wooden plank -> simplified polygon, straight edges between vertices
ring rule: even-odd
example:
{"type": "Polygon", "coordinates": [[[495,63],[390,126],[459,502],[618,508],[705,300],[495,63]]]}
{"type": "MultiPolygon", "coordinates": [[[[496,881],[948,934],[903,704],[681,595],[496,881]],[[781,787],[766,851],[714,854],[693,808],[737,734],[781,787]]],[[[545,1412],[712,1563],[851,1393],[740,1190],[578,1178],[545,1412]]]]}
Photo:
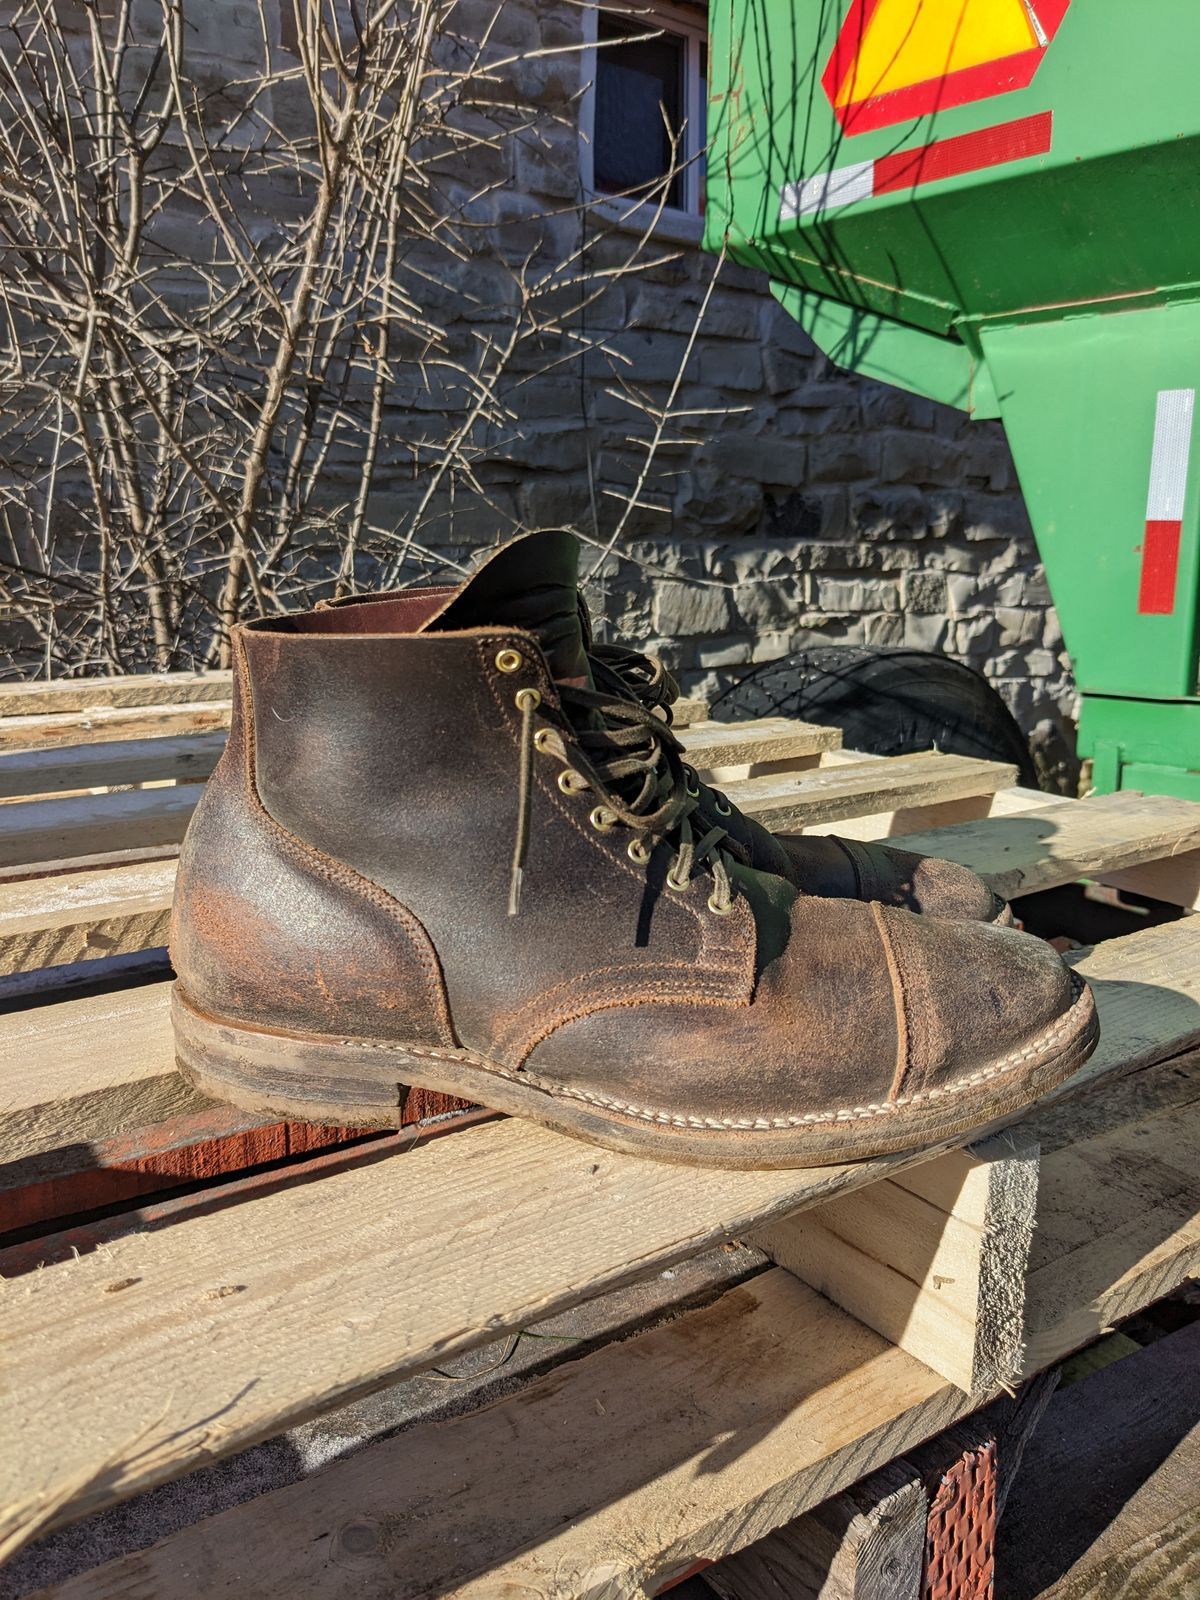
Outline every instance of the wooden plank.
{"type": "Polygon", "coordinates": [[[467,1417],[407,1432],[266,1497],[186,1529],[175,1537],[59,1586],[59,1600],[122,1600],[131,1593],[172,1594],[182,1577],[193,1600],[231,1592],[342,1600],[348,1587],[398,1600],[496,1600],[501,1594],[552,1600],[631,1600],[656,1591],[697,1563],[745,1545],[852,1483],[915,1439],[937,1431],[970,1404],[958,1392],[782,1272],[773,1270],[727,1293],[712,1305],[571,1364],[517,1397],[467,1417]]]}
{"type": "Polygon", "coordinates": [[[1200,1594],[1200,1406],[1197,1402],[1197,1374],[1200,1370],[1200,1323],[1193,1323],[1056,1394],[1027,1450],[1024,1470],[1013,1491],[998,1535],[997,1592],[1009,1600],[1181,1600],[1200,1594]]]}
{"type": "Polygon", "coordinates": [[[1040,810],[993,818],[923,834],[907,835],[888,841],[899,847],[962,862],[980,873],[1006,898],[1057,886],[1082,877],[1096,877],[1150,860],[1166,859],[1200,847],[1200,805],[1166,796],[1148,796],[1124,792],[1066,804],[1052,804],[1040,810]]]}
{"type": "MultiPolygon", "coordinates": [[[[1059,800],[1041,813],[1011,813],[971,826],[890,841],[904,847],[917,847],[961,861],[982,871],[1004,892],[1057,886],[1082,874],[1106,878],[1109,862],[1146,861],[1193,838],[1200,823],[1200,806],[1159,797],[1151,801],[1125,795],[1078,802],[1059,800]]],[[[61,903],[53,882],[34,899],[13,893],[16,886],[0,883],[0,974],[26,970],[50,960],[88,959],[97,954],[122,954],[162,944],[169,906],[174,865],[137,866],[83,875],[60,863],[65,872],[54,881],[63,887],[61,903]],[[76,912],[91,900],[96,909],[76,912]]],[[[1186,879],[1188,856],[1182,856],[1181,878],[1186,879]]],[[[1033,792],[1015,791],[1019,804],[1033,792]]]]}
{"type": "Polygon", "coordinates": [[[180,703],[175,705],[122,708],[101,707],[87,710],[18,717],[0,718],[0,751],[47,749],[113,740],[128,740],[216,731],[228,728],[233,704],[228,699],[180,703]]]}
{"type": "MultiPolygon", "coordinates": [[[[124,1600],[131,1594],[173,1594],[183,1574],[193,1600],[232,1593],[342,1600],[347,1583],[400,1600],[494,1600],[498,1594],[537,1594],[541,1600],[638,1600],[704,1559],[717,1559],[750,1543],[956,1421],[977,1403],[776,1269],[698,1313],[570,1364],[540,1386],[452,1423],[421,1427],[338,1461],[310,1478],[196,1525],[55,1590],[57,1600],[124,1600]]],[[[1052,1147],[1071,1148],[1107,1133],[1136,1105],[1179,1102],[1178,1068],[1169,1064],[1037,1114],[1027,1122],[1052,1147]]],[[[384,1296],[368,1326],[386,1322],[395,1303],[384,1296]]],[[[298,1285],[281,1304],[292,1315],[303,1293],[298,1285]]],[[[1071,1348],[1062,1343],[1043,1352],[1049,1363],[1071,1348]]],[[[690,1174],[696,1198],[708,1175],[690,1174]]],[[[1112,1217],[1094,1216],[1093,1226],[1108,1231],[1112,1217]]],[[[1087,1184],[1103,1186],[1107,1174],[1097,1169],[1087,1184]]]]}
{"type": "MultiPolygon", "coordinates": [[[[173,1070],[173,1049],[163,983],[148,987],[88,996],[0,1016],[0,1233],[197,1179],[204,1179],[359,1137],[356,1131],[282,1122],[209,1100],[191,1090],[173,1070]]],[[[410,1096],[403,1111],[406,1125],[446,1113],[457,1103],[423,1092],[410,1096]]]]}
{"type": "MultiPolygon", "coordinates": [[[[65,1219],[142,1200],[133,1217],[145,1221],[145,1198],[202,1182],[207,1188],[221,1178],[375,1135],[368,1130],[269,1120],[247,1113],[230,1115],[230,1108],[198,1098],[198,1109],[173,1115],[168,1121],[55,1152],[54,1159],[0,1160],[0,1231],[44,1229],[65,1219]]],[[[28,1241],[23,1250],[0,1250],[0,1276],[7,1277],[97,1246],[118,1230],[103,1222],[79,1224],[68,1245],[61,1232],[28,1241]]]]}
{"type": "Polygon", "coordinates": [[[792,761],[836,748],[842,738],[840,730],[780,717],[771,717],[739,723],[697,721],[684,730],[681,741],[691,764],[702,771],[718,768],[792,761]]]}
{"type": "MultiPolygon", "coordinates": [[[[103,709],[125,709],[135,707],[162,707],[210,701],[230,701],[232,690],[232,674],[228,670],[205,672],[140,673],[123,675],[0,685],[0,719],[85,712],[103,709]]],[[[708,702],[694,698],[680,698],[672,708],[675,726],[686,726],[707,716],[708,702]]]]}
{"type": "Polygon", "coordinates": [[[230,671],[143,673],[103,677],[33,682],[13,685],[0,685],[0,718],[42,714],[77,712],[103,707],[120,708],[167,705],[175,703],[230,699],[232,679],[230,671]]]}
{"type": "Polygon", "coordinates": [[[156,984],[0,1014],[0,1161],[10,1163],[90,1143],[192,1112],[203,1103],[175,1073],[166,985],[156,984]]]}
{"type": "Polygon", "coordinates": [[[767,1219],[884,1175],[900,1159],[788,1173],[702,1173],[589,1148],[528,1124],[510,1121],[478,1127],[385,1161],[365,1161],[313,1183],[261,1195],[250,1205],[191,1216],[168,1229],[114,1240],[102,1251],[28,1275],[8,1289],[4,1346],[10,1391],[17,1399],[0,1414],[0,1499],[11,1531],[43,1516],[64,1521],[128,1495],[319,1411],[622,1283],[635,1281],[767,1219]],[[180,1349],[188,1350],[187,1386],[176,1383],[180,1349]],[[44,1360],[48,1341],[56,1351],[52,1371],[44,1360]],[[86,1405],[88,1428],[71,1425],[86,1405]]]}
{"type": "Polygon", "coordinates": [[[1036,1114],[1029,1127],[1059,1145],[1043,1158],[1041,1193],[1027,1294],[1027,1371],[1036,1370],[1061,1354],[1083,1346],[1127,1316],[1200,1273],[1200,1180],[1194,1154],[1200,1146],[1200,1058],[1193,1055],[1154,1070],[1157,1100],[1143,1092],[1132,1108],[1116,1106],[1125,1119],[1106,1129],[1103,1102],[1110,1092],[1036,1114]],[[1091,1138],[1071,1137],[1087,1130],[1086,1111],[1097,1120],[1091,1138]]]}
{"type": "Polygon", "coordinates": [[[1151,897],[1192,910],[1200,909],[1200,850],[1191,850],[1159,860],[1149,862],[1121,871],[1103,874],[1102,881],[1113,888],[1151,897]]]}
{"type": "Polygon", "coordinates": [[[826,767],[793,775],[772,775],[743,780],[726,786],[728,799],[770,828],[779,831],[885,810],[945,803],[993,792],[1012,783],[1017,769],[1002,764],[931,752],[918,755],[878,758],[871,761],[826,767]]]}
{"type": "Polygon", "coordinates": [[[179,845],[204,785],[186,784],[174,787],[20,802],[4,809],[0,837],[0,868],[16,868],[79,857],[91,857],[127,850],[146,850],[179,845]]]}
{"type": "Polygon", "coordinates": [[[152,949],[166,945],[177,862],[172,859],[0,884],[0,976],[152,949]]]}
{"type": "MultiPolygon", "coordinates": [[[[929,1164],[935,1169],[949,1168],[960,1195],[946,1208],[899,1182],[887,1181],[834,1200],[816,1210],[781,1220],[751,1236],[756,1246],[848,1312],[968,1392],[989,1390],[1019,1375],[1024,1358],[1025,1288],[1038,1191],[1038,1147],[1022,1137],[1019,1129],[929,1164]]],[[[937,1170],[925,1180],[931,1186],[940,1181],[937,1170]]]]}
{"type": "Polygon", "coordinates": [[[793,1522],[706,1570],[705,1583],[724,1600],[872,1600],[920,1600],[928,1501],[924,1485],[916,1472],[902,1457],[793,1522]]]}
{"type": "MultiPolygon", "coordinates": [[[[326,1180],[113,1243],[103,1252],[33,1274],[7,1311],[6,1346],[12,1390],[20,1399],[0,1417],[0,1505],[11,1506],[14,1526],[39,1515],[75,1516],[185,1470],[207,1455],[233,1449],[397,1376],[697,1253],[711,1244],[912,1166],[913,1156],[796,1172],[699,1172],[578,1145],[534,1126],[511,1121],[468,1130],[399,1159],[353,1167],[326,1180]],[[180,1348],[190,1350],[186,1391],[174,1386],[180,1348]],[[85,1432],[69,1422],[86,1403],[90,1424],[85,1432]],[[57,1352],[52,1373],[44,1361],[47,1339],[57,1352]],[[109,1288],[133,1278],[127,1297],[109,1288]]],[[[1197,936],[1176,923],[1109,943],[1080,963],[1098,982],[1103,1034],[1100,1070],[1115,1072],[1200,1037],[1194,1001],[1183,1011],[1162,995],[1173,972],[1197,983],[1197,936]],[[1147,1008],[1140,984],[1106,977],[1134,970],[1157,973],[1160,1004],[1147,1008]]]]}
{"type": "Polygon", "coordinates": [[[694,698],[682,698],[677,700],[672,708],[672,725],[677,729],[683,729],[708,718],[709,706],[707,701],[694,698]]]}
{"type": "Polygon", "coordinates": [[[224,749],[227,735],[222,731],[136,740],[121,740],[55,749],[38,748],[0,754],[0,798],[49,795],[66,791],[154,782],[164,780],[191,781],[207,779],[224,749]]]}

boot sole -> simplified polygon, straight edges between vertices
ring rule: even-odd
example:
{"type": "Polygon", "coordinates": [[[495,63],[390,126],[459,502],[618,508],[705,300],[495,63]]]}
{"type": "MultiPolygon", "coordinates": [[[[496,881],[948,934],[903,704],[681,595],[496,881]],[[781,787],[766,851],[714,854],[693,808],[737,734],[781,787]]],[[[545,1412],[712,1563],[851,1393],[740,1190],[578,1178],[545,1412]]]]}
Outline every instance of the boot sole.
{"type": "Polygon", "coordinates": [[[551,1083],[530,1072],[517,1073],[464,1050],[268,1031],[210,1017],[194,1009],[174,985],[172,1003],[178,1065],[183,1076],[200,1092],[243,1108],[302,1120],[358,1127],[398,1127],[406,1093],[413,1087],[440,1092],[536,1122],[585,1141],[630,1154],[686,1164],[741,1169],[798,1168],[855,1161],[992,1133],[1020,1116],[1031,1103],[1074,1073],[1096,1047],[1098,1026],[1091,990],[1072,974],[1075,995],[1071,1007],[1039,1038],[963,1079],[893,1105],[851,1107],[789,1118],[717,1122],[683,1113],[637,1107],[551,1083]]]}

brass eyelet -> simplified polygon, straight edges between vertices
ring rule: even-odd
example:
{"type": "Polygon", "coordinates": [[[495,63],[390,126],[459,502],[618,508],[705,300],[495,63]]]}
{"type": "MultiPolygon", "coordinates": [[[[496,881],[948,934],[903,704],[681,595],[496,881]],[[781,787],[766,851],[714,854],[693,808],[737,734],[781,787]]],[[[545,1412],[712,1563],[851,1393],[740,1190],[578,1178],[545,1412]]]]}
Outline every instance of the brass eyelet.
{"type": "Polygon", "coordinates": [[[533,742],[536,750],[545,753],[551,750],[551,742],[554,737],[552,730],[545,728],[535,731],[533,742]]]}
{"type": "Polygon", "coordinates": [[[733,910],[733,904],[722,905],[716,900],[715,895],[710,895],[707,903],[709,911],[715,915],[722,916],[731,914],[733,910]]]}
{"type": "Polygon", "coordinates": [[[686,793],[692,798],[698,798],[701,792],[696,774],[690,767],[684,765],[683,769],[686,793]]]}
{"type": "Polygon", "coordinates": [[[732,807],[726,800],[718,798],[715,803],[715,809],[718,815],[724,817],[728,817],[732,815],[732,807]]]}
{"type": "Polygon", "coordinates": [[[515,705],[522,711],[534,711],[541,703],[542,697],[539,690],[532,688],[522,688],[515,694],[515,705]]]}
{"type": "Polygon", "coordinates": [[[507,648],[499,651],[495,658],[495,665],[499,671],[509,674],[516,672],[524,665],[524,657],[514,649],[507,648]]]}
{"type": "Polygon", "coordinates": [[[626,852],[630,860],[639,865],[645,865],[649,863],[652,853],[651,849],[639,838],[635,837],[628,843],[626,852]]]}
{"type": "Polygon", "coordinates": [[[689,887],[689,881],[680,882],[676,878],[673,870],[667,873],[665,880],[668,888],[676,892],[685,892],[689,887]]]}
{"type": "Polygon", "coordinates": [[[592,825],[597,831],[604,832],[610,831],[617,826],[617,819],[612,812],[602,806],[597,806],[591,811],[589,819],[592,825]]]}
{"type": "Polygon", "coordinates": [[[577,794],[588,787],[587,783],[580,773],[568,767],[563,770],[558,776],[557,782],[561,792],[567,795],[577,794]]]}

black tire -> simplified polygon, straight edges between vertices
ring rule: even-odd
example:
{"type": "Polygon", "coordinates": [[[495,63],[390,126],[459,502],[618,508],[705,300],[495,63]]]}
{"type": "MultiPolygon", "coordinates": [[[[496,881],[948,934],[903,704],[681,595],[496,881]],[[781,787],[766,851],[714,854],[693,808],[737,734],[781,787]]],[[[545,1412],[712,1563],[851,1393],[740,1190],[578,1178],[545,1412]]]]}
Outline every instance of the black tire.
{"type": "Polygon", "coordinates": [[[896,755],[935,749],[955,754],[1008,762],[1017,766],[1021,785],[1041,787],[1027,741],[1002,699],[977,671],[939,653],[900,648],[832,645],[803,650],[786,660],[761,666],[717,698],[711,708],[713,718],[724,721],[779,715],[842,728],[846,747],[881,755],[896,755]]]}

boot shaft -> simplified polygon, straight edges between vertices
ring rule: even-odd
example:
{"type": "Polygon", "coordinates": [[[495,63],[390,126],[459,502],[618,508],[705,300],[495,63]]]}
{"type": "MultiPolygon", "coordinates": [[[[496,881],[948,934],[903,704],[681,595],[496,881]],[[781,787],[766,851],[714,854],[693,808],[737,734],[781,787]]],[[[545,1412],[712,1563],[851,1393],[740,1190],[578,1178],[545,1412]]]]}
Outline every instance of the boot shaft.
{"type": "MultiPolygon", "coordinates": [[[[192,906],[215,875],[229,875],[253,838],[254,883],[270,881],[271,863],[299,850],[319,884],[334,870],[351,920],[358,901],[374,927],[381,895],[407,939],[403,966],[409,973],[434,961],[457,1042],[518,1061],[546,1029],[605,1007],[670,999],[746,1003],[754,980],[754,917],[744,903],[731,916],[714,916],[708,907],[710,881],[699,872],[680,890],[666,888],[672,852],[662,845],[647,862],[630,859],[628,831],[594,826],[596,795],[562,791],[563,761],[542,748],[529,752],[531,836],[519,916],[508,915],[513,851],[520,816],[522,744],[541,728],[568,725],[539,638],[516,628],[413,633],[347,631],[319,613],[250,625],[236,635],[238,690],[229,748],[199,809],[182,863],[175,953],[185,988],[220,963],[242,973],[237,914],[228,916],[219,958],[199,934],[192,906]],[[540,702],[531,728],[518,700],[532,690],[540,702]]],[[[258,904],[246,922],[261,930],[266,909],[279,965],[288,966],[300,928],[310,928],[320,909],[290,881],[269,909],[258,904]]],[[[322,982],[340,995],[358,959],[347,949],[326,955],[322,982]]],[[[437,1030],[437,1006],[424,1006],[421,1038],[437,1030]]],[[[385,620],[383,603],[356,609],[361,620],[385,620]]]]}

